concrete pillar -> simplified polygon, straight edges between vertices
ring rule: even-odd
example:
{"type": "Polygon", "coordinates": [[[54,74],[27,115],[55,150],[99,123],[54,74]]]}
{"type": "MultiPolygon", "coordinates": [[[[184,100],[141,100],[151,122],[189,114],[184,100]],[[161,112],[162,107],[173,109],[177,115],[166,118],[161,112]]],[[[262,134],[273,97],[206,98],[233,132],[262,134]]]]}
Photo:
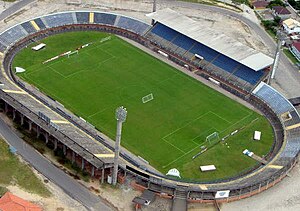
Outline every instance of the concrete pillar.
{"type": "Polygon", "coordinates": [[[56,138],[54,141],[54,151],[58,149],[57,148],[58,142],[56,138]]]}
{"type": "Polygon", "coordinates": [[[16,118],[16,109],[13,108],[13,122],[16,118]]]}
{"type": "Polygon", "coordinates": [[[24,115],[22,114],[20,114],[21,126],[25,125],[24,124],[24,115]]]}
{"type": "Polygon", "coordinates": [[[38,126],[37,127],[37,131],[36,129],[37,134],[37,138],[39,138],[40,134],[40,130],[42,129],[38,126]]]}
{"type": "Polygon", "coordinates": [[[102,168],[101,177],[101,184],[105,183],[104,182],[104,167],[102,168]]]}
{"type": "Polygon", "coordinates": [[[63,145],[63,155],[66,155],[67,153],[67,149],[66,145],[63,145]]]}
{"type": "Polygon", "coordinates": [[[8,111],[8,105],[5,101],[5,106],[4,111],[6,115],[8,111]]]}
{"type": "Polygon", "coordinates": [[[30,133],[32,130],[32,121],[30,120],[28,120],[29,128],[30,133]]]}
{"type": "Polygon", "coordinates": [[[83,157],[82,160],[81,170],[84,170],[85,166],[85,162],[83,157]]]}
{"type": "Polygon", "coordinates": [[[91,176],[94,177],[95,173],[95,167],[93,165],[92,168],[91,176]]]}
{"type": "Polygon", "coordinates": [[[72,165],[75,161],[75,153],[76,152],[72,151],[72,160],[71,158],[72,165]]]}
{"type": "Polygon", "coordinates": [[[49,140],[49,134],[47,133],[45,133],[45,143],[48,144],[49,140]]]}

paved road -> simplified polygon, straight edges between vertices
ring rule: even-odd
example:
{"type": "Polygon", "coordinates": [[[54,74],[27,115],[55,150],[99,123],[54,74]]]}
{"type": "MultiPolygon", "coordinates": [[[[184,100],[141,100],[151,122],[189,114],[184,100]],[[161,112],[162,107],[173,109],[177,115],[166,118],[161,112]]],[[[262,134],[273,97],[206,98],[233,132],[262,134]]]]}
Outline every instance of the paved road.
{"type": "MultiPolygon", "coordinates": [[[[172,0],[164,0],[160,3],[170,7],[181,7],[202,10],[206,10],[219,13],[224,15],[233,17],[241,21],[247,25],[262,39],[264,43],[268,46],[272,53],[270,56],[274,57],[276,49],[276,45],[274,41],[265,31],[261,26],[246,17],[241,13],[237,13],[233,11],[224,9],[219,7],[205,5],[201,4],[185,2],[172,0]]],[[[290,62],[286,56],[282,52],[281,56],[279,66],[275,76],[275,80],[271,83],[275,88],[283,93],[288,98],[300,96],[299,90],[300,88],[300,74],[295,66],[290,62]]]]}
{"type": "Polygon", "coordinates": [[[5,10],[0,14],[0,21],[4,20],[7,17],[13,14],[22,8],[31,3],[35,1],[36,0],[22,0],[20,1],[19,1],[11,6],[5,10]]]}
{"type": "Polygon", "coordinates": [[[93,194],[87,189],[81,185],[75,180],[58,168],[51,163],[45,158],[24,141],[18,137],[12,129],[0,118],[0,134],[5,138],[8,143],[17,149],[17,153],[22,156],[24,160],[25,160],[38,171],[51,181],[57,185],[61,188],[71,197],[78,201],[89,210],[102,211],[114,210],[108,205],[100,198],[93,194]]]}

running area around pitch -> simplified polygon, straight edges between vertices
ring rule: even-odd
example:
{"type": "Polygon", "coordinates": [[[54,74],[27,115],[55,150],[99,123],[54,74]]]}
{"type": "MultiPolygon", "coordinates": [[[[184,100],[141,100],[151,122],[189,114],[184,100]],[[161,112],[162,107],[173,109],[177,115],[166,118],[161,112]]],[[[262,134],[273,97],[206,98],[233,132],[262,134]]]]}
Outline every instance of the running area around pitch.
{"type": "Polygon", "coordinates": [[[70,32],[49,37],[41,41],[46,44],[46,48],[39,51],[30,50],[35,43],[22,50],[14,59],[13,67],[23,67],[26,71],[17,75],[58,101],[75,114],[82,117],[92,124],[100,131],[114,139],[116,130],[115,109],[120,106],[126,107],[128,111],[127,121],[123,124],[122,146],[146,160],[159,171],[165,173],[172,168],[177,168],[180,172],[182,178],[203,181],[225,178],[236,175],[254,166],[257,162],[242,154],[244,149],[248,149],[257,155],[262,156],[267,154],[271,148],[274,138],[271,126],[264,117],[205,85],[146,53],[114,35],[98,32],[70,32]],[[194,159],[191,158],[199,152],[208,135],[217,132],[221,138],[240,128],[244,128],[238,133],[219,143],[194,159]],[[42,62],[67,51],[73,51],[77,48],[88,43],[92,43],[75,54],[42,64],[42,62]],[[199,165],[215,165],[218,170],[209,172],[200,172],[199,165]],[[256,129],[262,132],[262,140],[253,142],[253,134],[256,129]]]}

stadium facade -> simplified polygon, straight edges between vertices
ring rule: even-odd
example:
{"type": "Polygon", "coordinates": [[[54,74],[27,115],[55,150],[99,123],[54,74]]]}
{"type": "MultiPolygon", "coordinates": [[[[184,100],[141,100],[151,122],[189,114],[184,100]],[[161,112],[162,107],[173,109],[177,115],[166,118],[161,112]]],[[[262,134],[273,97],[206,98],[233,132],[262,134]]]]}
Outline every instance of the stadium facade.
{"type": "MultiPolygon", "coordinates": [[[[11,66],[14,56],[23,48],[32,43],[51,35],[71,31],[89,30],[110,32],[133,40],[147,47],[156,52],[162,52],[172,61],[188,69],[192,72],[206,79],[213,79],[218,82],[220,87],[236,95],[254,106],[263,113],[273,126],[275,138],[272,150],[265,158],[269,162],[265,165],[260,165],[234,178],[209,183],[193,182],[184,182],[170,179],[149,167],[126,150],[122,149],[120,155],[122,159],[119,171],[119,179],[120,183],[128,174],[135,178],[134,186],[142,190],[149,189],[166,198],[174,198],[179,195],[188,201],[197,202],[214,202],[216,192],[222,190],[230,190],[229,197],[217,201],[230,201],[248,197],[271,187],[285,177],[298,160],[300,145],[300,118],[297,111],[286,98],[263,81],[269,74],[268,69],[273,60],[269,57],[236,42],[233,44],[245,53],[239,56],[238,51],[230,48],[232,40],[217,33],[216,39],[224,38],[228,43],[206,43],[206,36],[204,32],[195,36],[195,31],[198,26],[189,19],[168,9],[163,12],[151,13],[149,17],[157,21],[153,26],[138,20],[117,14],[92,11],[75,11],[52,14],[26,21],[10,28],[0,34],[0,51],[4,57],[2,65],[0,96],[3,110],[16,121],[25,126],[39,137],[43,137],[46,144],[51,145],[54,150],[61,150],[72,162],[76,162],[83,169],[102,181],[112,172],[113,162],[113,149],[114,143],[88,123],[68,111],[61,104],[20,79],[14,74],[11,66]],[[190,31],[173,20],[169,21],[169,16],[185,19],[185,23],[194,24],[190,31]]],[[[207,32],[213,37],[215,32],[207,32]]]]}

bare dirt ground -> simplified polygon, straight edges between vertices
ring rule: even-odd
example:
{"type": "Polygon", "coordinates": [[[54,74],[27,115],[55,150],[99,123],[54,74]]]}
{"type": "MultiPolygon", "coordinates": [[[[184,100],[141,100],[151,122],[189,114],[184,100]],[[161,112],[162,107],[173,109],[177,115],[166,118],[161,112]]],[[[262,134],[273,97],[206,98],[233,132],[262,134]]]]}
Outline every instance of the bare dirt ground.
{"type": "MultiPolygon", "coordinates": [[[[0,25],[4,29],[28,19],[50,13],[69,10],[96,10],[119,13],[124,15],[131,16],[149,23],[151,20],[144,15],[152,11],[152,1],[140,0],[97,0],[93,1],[89,0],[81,1],[81,4],[65,4],[66,1],[58,0],[40,0],[29,5],[18,12],[17,14],[7,18],[0,25]]],[[[236,19],[216,13],[212,13],[206,10],[199,10],[187,8],[171,7],[173,9],[198,21],[205,28],[209,28],[220,32],[246,45],[268,54],[269,50],[265,45],[248,26],[236,19]]],[[[171,6],[168,2],[162,2],[158,1],[157,10],[171,6]]],[[[256,21],[254,14],[250,18],[256,21]]],[[[244,14],[249,16],[252,14],[246,13],[244,14]]]]}

